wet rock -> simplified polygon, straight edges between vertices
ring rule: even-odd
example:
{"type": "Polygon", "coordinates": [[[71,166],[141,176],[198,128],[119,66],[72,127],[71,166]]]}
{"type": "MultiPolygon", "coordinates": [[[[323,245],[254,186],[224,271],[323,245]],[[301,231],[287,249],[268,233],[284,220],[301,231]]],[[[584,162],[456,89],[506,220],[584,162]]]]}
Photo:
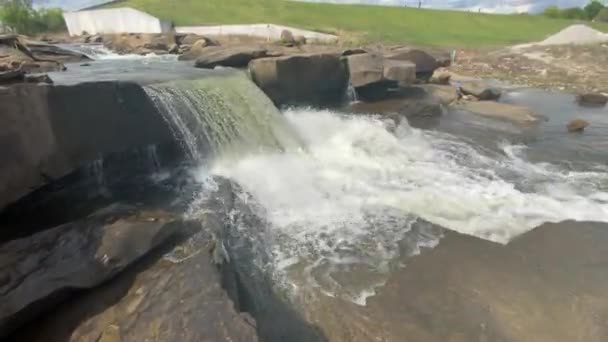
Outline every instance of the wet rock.
{"type": "MultiPolygon", "coordinates": [[[[218,66],[240,68],[246,67],[250,61],[256,59],[268,56],[268,50],[261,47],[249,46],[223,47],[210,46],[201,49],[198,53],[195,63],[195,67],[200,68],[214,68],[218,66]]],[[[180,57],[181,60],[187,60],[186,54],[180,57]]],[[[189,56],[193,56],[190,53],[189,56]]],[[[189,51],[193,52],[194,50],[189,51]]]]}
{"type": "Polygon", "coordinates": [[[203,38],[196,41],[190,45],[184,45],[180,46],[184,49],[183,55],[178,58],[180,60],[194,60],[204,55],[205,51],[205,48],[215,46],[220,46],[216,42],[207,38],[203,38]]]}
{"type": "Polygon", "coordinates": [[[346,67],[338,55],[324,53],[302,54],[279,57],[264,58],[254,60],[248,65],[253,80],[277,105],[292,104],[320,105],[336,103],[342,100],[347,87],[348,75],[346,67]]]}
{"type": "Polygon", "coordinates": [[[461,101],[454,105],[454,108],[491,118],[504,120],[523,125],[530,124],[537,122],[541,119],[541,116],[530,109],[526,107],[490,101],[461,101]]]}
{"type": "Polygon", "coordinates": [[[359,102],[351,104],[347,109],[348,112],[358,113],[377,114],[388,115],[398,125],[401,119],[395,120],[394,114],[410,119],[423,118],[428,118],[441,116],[443,112],[443,107],[440,99],[428,92],[423,88],[414,86],[412,87],[403,88],[392,98],[374,102],[359,102]]]}
{"type": "Polygon", "coordinates": [[[464,82],[460,87],[460,91],[465,95],[470,95],[475,97],[480,100],[497,100],[501,95],[501,91],[496,88],[488,86],[481,82],[464,82]]]}
{"type": "Polygon", "coordinates": [[[576,98],[578,104],[582,106],[589,107],[601,107],[605,106],[608,101],[608,96],[602,94],[596,93],[587,93],[583,94],[579,94],[576,98]]]}
{"type": "Polygon", "coordinates": [[[175,54],[179,53],[179,46],[177,44],[173,44],[168,48],[167,52],[171,54],[175,54]]]}
{"type": "Polygon", "coordinates": [[[570,122],[567,126],[568,133],[569,132],[583,132],[586,127],[590,125],[587,121],[580,119],[575,119],[570,122]]]}
{"type": "Polygon", "coordinates": [[[181,223],[165,213],[155,222],[148,221],[132,207],[116,205],[104,209],[81,221],[70,223],[0,245],[0,278],[4,280],[0,286],[0,336],[4,336],[12,330],[38,314],[47,310],[63,298],[73,289],[82,289],[94,287],[111,278],[135,261],[165,241],[180,228],[181,223]]]}
{"type": "Polygon", "coordinates": [[[422,50],[405,47],[400,47],[387,52],[384,57],[391,60],[409,61],[415,64],[416,68],[416,78],[422,80],[428,80],[439,66],[437,60],[430,54],[422,50]]]}
{"type": "Polygon", "coordinates": [[[127,82],[98,82],[56,87],[47,85],[19,84],[0,88],[0,126],[4,128],[0,132],[2,151],[0,155],[0,208],[22,197],[52,180],[65,176],[86,163],[108,154],[122,152],[153,144],[161,144],[174,141],[169,129],[153,104],[140,85],[127,82]],[[145,124],[146,130],[136,129],[145,124]]]}
{"type": "Polygon", "coordinates": [[[0,84],[4,84],[11,83],[20,82],[24,81],[25,77],[25,73],[22,69],[18,69],[14,70],[0,71],[0,84]]]}
{"type": "Polygon", "coordinates": [[[38,83],[53,84],[53,83],[52,79],[47,75],[49,74],[28,74],[30,75],[25,75],[24,81],[28,83],[38,83]]]}

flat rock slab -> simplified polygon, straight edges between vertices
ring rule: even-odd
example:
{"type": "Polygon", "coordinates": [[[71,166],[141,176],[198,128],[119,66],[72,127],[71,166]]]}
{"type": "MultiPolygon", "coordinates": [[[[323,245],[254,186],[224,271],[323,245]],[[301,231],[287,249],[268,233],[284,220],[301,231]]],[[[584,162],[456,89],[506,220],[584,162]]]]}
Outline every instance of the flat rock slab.
{"type": "Polygon", "coordinates": [[[604,266],[608,261],[608,226],[604,223],[582,222],[564,222],[555,224],[544,224],[504,245],[445,230],[438,246],[419,255],[402,261],[405,266],[396,270],[376,296],[369,298],[365,307],[333,298],[326,297],[311,304],[309,315],[311,320],[318,323],[331,341],[384,341],[391,342],[414,341],[442,342],[447,341],[510,341],[568,342],[575,341],[601,342],[608,340],[608,327],[605,319],[608,315],[608,270],[604,266]]]}
{"type": "Polygon", "coordinates": [[[222,276],[218,268],[217,262],[226,262],[222,247],[217,245],[208,232],[210,223],[202,217],[203,232],[198,228],[197,233],[178,243],[171,249],[160,251],[146,258],[102,286],[87,292],[58,308],[55,312],[31,324],[35,329],[25,328],[14,337],[21,341],[61,342],[72,341],[91,342],[142,341],[189,342],[210,341],[254,342],[258,340],[255,320],[248,315],[237,312],[234,304],[222,287],[222,276]]]}
{"type": "Polygon", "coordinates": [[[247,67],[248,63],[252,60],[268,56],[268,50],[262,47],[250,46],[222,47],[224,46],[211,46],[200,49],[196,57],[195,67],[200,68],[214,68],[217,66],[241,68],[247,67]]]}
{"type": "Polygon", "coordinates": [[[542,116],[534,112],[530,109],[526,107],[490,101],[460,101],[452,107],[454,108],[466,111],[486,117],[508,121],[518,124],[523,125],[535,123],[542,119],[542,116]]]}
{"type": "Polygon", "coordinates": [[[17,240],[9,241],[0,247],[0,336],[4,336],[25,321],[46,310],[60,300],[69,290],[90,288],[98,285],[114,276],[126,267],[166,240],[179,229],[180,223],[164,213],[154,213],[149,216],[137,213],[133,207],[113,206],[80,221],[63,225],[17,240]]]}

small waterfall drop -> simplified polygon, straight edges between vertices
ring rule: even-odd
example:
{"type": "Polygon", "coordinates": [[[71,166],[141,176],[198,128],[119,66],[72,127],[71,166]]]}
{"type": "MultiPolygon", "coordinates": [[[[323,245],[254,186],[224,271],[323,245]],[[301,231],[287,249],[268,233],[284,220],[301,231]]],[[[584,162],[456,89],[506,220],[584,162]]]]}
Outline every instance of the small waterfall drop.
{"type": "Polygon", "coordinates": [[[201,163],[209,153],[216,156],[221,155],[240,154],[248,151],[269,150],[283,150],[299,146],[295,133],[268,97],[259,89],[241,72],[224,72],[195,80],[183,80],[145,86],[145,90],[172,129],[174,135],[193,161],[201,163]]]}

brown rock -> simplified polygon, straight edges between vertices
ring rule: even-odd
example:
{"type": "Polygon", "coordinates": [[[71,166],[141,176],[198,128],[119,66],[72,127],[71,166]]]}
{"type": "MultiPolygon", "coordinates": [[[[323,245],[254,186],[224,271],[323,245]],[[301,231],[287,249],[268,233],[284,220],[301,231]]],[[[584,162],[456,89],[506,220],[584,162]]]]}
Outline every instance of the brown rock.
{"type": "Polygon", "coordinates": [[[355,55],[360,54],[364,54],[368,53],[368,51],[362,48],[354,48],[350,49],[347,49],[342,52],[342,56],[346,57],[347,56],[355,55]]]}
{"type": "Polygon", "coordinates": [[[601,107],[605,106],[608,101],[608,96],[602,94],[596,93],[587,93],[583,94],[579,94],[576,99],[578,104],[582,106],[591,107],[601,107]]]}
{"type": "Polygon", "coordinates": [[[306,45],[307,41],[306,37],[302,35],[297,35],[299,36],[295,36],[294,41],[297,47],[298,46],[306,45]]]}
{"type": "Polygon", "coordinates": [[[416,78],[416,65],[409,61],[393,60],[384,60],[383,75],[384,79],[397,82],[404,85],[412,84],[416,78]]]}
{"type": "Polygon", "coordinates": [[[429,80],[429,83],[443,85],[448,85],[450,84],[451,74],[447,71],[444,69],[437,69],[433,74],[429,80]]]}
{"type": "Polygon", "coordinates": [[[575,119],[570,122],[567,126],[568,133],[569,132],[583,132],[586,127],[590,125],[587,121],[580,119],[575,119]]]}
{"type": "Polygon", "coordinates": [[[459,94],[457,88],[449,85],[426,84],[424,85],[420,85],[418,86],[424,89],[432,96],[438,98],[443,105],[446,106],[450,105],[455,102],[459,99],[459,94]]]}
{"type": "Polygon", "coordinates": [[[184,34],[180,35],[176,35],[176,43],[179,45],[193,45],[197,42],[201,40],[205,42],[203,47],[210,46],[218,46],[220,45],[218,41],[205,36],[194,34],[188,34],[182,35],[184,34]]]}
{"type": "Polygon", "coordinates": [[[253,60],[248,66],[253,80],[276,104],[303,104],[318,105],[339,102],[343,97],[347,88],[348,76],[346,68],[338,55],[322,53],[318,54],[303,54],[280,57],[265,58],[253,60]]]}
{"type": "Polygon", "coordinates": [[[174,34],[170,33],[164,33],[162,34],[112,34],[103,36],[103,42],[106,47],[121,54],[129,54],[140,53],[147,50],[151,52],[166,51],[176,43],[176,38],[174,34]]]}

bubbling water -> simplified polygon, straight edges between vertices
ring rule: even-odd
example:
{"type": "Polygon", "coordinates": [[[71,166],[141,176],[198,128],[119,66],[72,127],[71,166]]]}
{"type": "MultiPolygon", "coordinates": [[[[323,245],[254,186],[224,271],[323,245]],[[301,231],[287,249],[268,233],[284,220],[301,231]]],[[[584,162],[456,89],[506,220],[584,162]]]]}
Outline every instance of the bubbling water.
{"type": "MultiPolygon", "coordinates": [[[[400,250],[400,243],[412,229],[418,218],[449,229],[497,242],[504,243],[542,223],[569,219],[578,220],[608,221],[608,173],[597,170],[585,172],[565,171],[551,164],[534,164],[527,162],[521,153],[524,147],[501,144],[502,153],[492,152],[445,133],[418,130],[402,124],[393,135],[387,131],[382,120],[371,117],[347,117],[328,111],[293,109],[284,114],[307,148],[246,155],[239,159],[216,160],[211,173],[235,180],[263,206],[273,237],[269,242],[274,258],[274,272],[288,279],[295,274],[307,274],[305,282],[290,282],[293,289],[306,285],[319,288],[328,295],[338,295],[361,304],[385,278],[400,250]],[[344,280],[352,271],[360,275],[356,282],[344,280]],[[369,285],[362,289],[361,283],[369,285]]],[[[422,246],[433,246],[439,237],[428,233],[413,243],[422,246]]]]}

